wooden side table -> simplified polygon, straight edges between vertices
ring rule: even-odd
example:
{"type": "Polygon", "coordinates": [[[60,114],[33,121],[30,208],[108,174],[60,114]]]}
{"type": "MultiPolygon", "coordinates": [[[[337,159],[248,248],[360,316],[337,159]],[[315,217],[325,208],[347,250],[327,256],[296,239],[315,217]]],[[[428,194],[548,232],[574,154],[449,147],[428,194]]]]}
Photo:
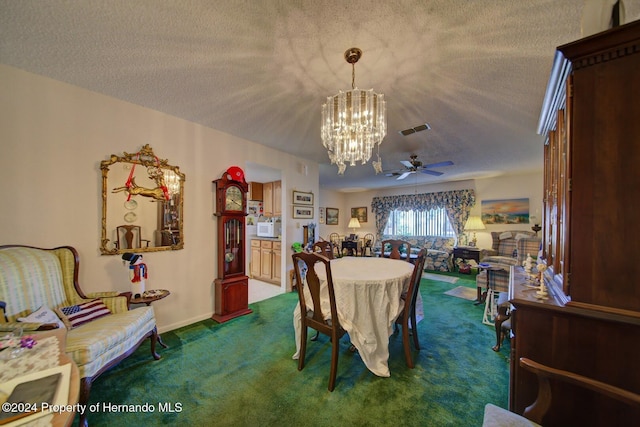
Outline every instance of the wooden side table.
{"type": "Polygon", "coordinates": [[[468,260],[472,259],[479,263],[480,261],[480,256],[481,250],[476,247],[463,246],[453,247],[453,251],[454,271],[457,265],[455,261],[458,257],[464,260],[468,260]]]}
{"type": "Polygon", "coordinates": [[[343,252],[346,248],[347,252],[348,257],[349,256],[353,256],[357,255],[358,251],[358,240],[354,241],[346,240],[342,242],[342,248],[343,252]]]}
{"type": "MultiPolygon", "coordinates": [[[[161,289],[159,290],[154,290],[146,291],[139,297],[135,297],[130,300],[130,304],[145,304],[149,307],[153,302],[158,301],[170,295],[170,291],[161,289]]],[[[158,342],[164,349],[169,347],[163,342],[160,334],[158,334],[158,342]]]]}

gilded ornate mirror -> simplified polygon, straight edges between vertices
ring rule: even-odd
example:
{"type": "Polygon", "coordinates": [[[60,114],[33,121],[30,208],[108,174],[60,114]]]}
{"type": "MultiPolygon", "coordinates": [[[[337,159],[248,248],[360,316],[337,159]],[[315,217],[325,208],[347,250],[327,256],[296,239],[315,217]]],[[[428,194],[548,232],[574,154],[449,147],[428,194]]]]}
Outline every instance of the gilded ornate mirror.
{"type": "Polygon", "coordinates": [[[179,171],[179,167],[170,165],[166,159],[159,159],[154,153],[151,147],[147,143],[138,153],[126,153],[122,156],[111,155],[109,160],[102,161],[100,166],[102,173],[102,217],[101,254],[112,255],[128,252],[149,252],[180,249],[184,248],[183,229],[183,208],[185,175],[179,171]]]}

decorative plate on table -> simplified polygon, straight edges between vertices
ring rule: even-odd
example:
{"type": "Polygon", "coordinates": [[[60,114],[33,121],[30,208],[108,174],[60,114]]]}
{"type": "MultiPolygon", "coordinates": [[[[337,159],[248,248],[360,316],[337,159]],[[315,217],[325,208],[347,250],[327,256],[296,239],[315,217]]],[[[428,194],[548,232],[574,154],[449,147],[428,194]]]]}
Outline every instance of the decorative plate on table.
{"type": "Polygon", "coordinates": [[[132,199],[132,200],[127,201],[124,203],[124,207],[129,210],[132,210],[136,208],[137,206],[137,201],[132,199]]]}
{"type": "Polygon", "coordinates": [[[124,215],[124,220],[129,223],[130,223],[134,222],[137,218],[137,215],[133,212],[129,212],[124,215]]]}

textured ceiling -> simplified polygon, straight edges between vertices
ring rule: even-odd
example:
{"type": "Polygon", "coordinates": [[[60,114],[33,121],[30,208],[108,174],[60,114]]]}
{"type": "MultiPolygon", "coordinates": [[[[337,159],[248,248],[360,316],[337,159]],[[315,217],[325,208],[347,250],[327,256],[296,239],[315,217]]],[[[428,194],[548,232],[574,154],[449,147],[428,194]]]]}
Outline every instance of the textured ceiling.
{"type": "Polygon", "coordinates": [[[394,2],[325,0],[135,1],[1,0],[0,5],[0,59],[2,63],[157,110],[321,163],[321,187],[346,191],[356,188],[375,188],[476,178],[541,169],[543,140],[535,130],[556,46],[579,39],[583,0],[441,0],[427,1],[399,0],[394,2]],[[359,47],[365,52],[356,66],[356,86],[386,94],[389,130],[380,150],[384,170],[402,168],[401,161],[416,153],[425,164],[452,160],[456,165],[442,168],[441,178],[419,173],[403,181],[376,174],[370,164],[348,168],[344,176],[337,176],[335,165],[330,165],[320,137],[320,107],[326,97],[351,87],[351,67],[342,56],[349,47],[359,47]],[[433,129],[403,137],[398,131],[428,122],[433,129]]]}

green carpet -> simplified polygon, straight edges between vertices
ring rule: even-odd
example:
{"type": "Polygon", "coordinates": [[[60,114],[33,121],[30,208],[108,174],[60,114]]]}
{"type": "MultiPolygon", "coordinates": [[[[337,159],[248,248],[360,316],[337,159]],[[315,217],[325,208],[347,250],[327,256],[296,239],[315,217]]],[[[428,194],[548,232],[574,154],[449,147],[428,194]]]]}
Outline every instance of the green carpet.
{"type": "Polygon", "coordinates": [[[444,291],[460,285],[476,288],[468,275],[458,276],[452,273],[447,275],[460,277],[456,284],[426,279],[420,282],[426,317],[418,326],[422,351],[414,352],[415,370],[406,368],[400,332],[390,337],[390,378],[380,378],[368,371],[356,353],[350,353],[348,337],[343,337],[335,392],[327,391],[330,360],[330,344],[325,336],[307,345],[307,362],[303,371],[297,371],[297,361],[290,359],[295,350],[292,314],[297,301],[297,293],[284,294],[252,305],[253,313],[222,324],[207,320],[162,334],[168,349],[160,349],[162,360],[152,360],[147,341],[130,357],[94,381],[89,402],[100,409],[88,415],[91,426],[170,425],[262,426],[397,426],[481,426],[484,406],[488,402],[506,408],[508,392],[508,344],[498,353],[493,352],[494,330],[481,322],[483,308],[463,299],[444,295],[444,291]],[[146,405],[138,408],[125,405],[146,405]]]}

